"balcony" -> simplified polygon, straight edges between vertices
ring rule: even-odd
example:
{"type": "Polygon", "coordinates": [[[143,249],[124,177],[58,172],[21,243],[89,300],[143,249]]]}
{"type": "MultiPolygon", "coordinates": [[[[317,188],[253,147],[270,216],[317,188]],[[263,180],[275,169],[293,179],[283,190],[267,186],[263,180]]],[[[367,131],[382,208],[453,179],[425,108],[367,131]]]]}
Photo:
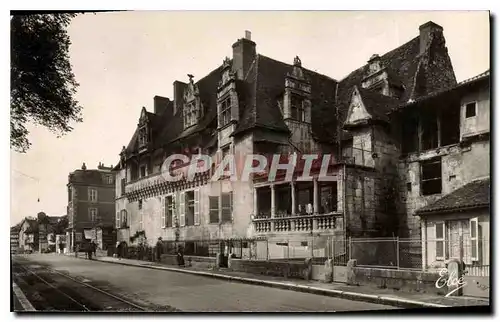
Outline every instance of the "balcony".
{"type": "Polygon", "coordinates": [[[343,215],[339,212],[334,212],[326,214],[303,215],[269,218],[254,218],[253,221],[255,231],[259,234],[278,233],[310,233],[331,232],[335,230],[342,230],[343,215]]]}
{"type": "Polygon", "coordinates": [[[154,186],[160,185],[161,183],[165,182],[165,180],[161,175],[160,173],[155,173],[138,179],[130,182],[126,185],[125,189],[125,193],[128,194],[141,190],[153,187],[154,186]]]}

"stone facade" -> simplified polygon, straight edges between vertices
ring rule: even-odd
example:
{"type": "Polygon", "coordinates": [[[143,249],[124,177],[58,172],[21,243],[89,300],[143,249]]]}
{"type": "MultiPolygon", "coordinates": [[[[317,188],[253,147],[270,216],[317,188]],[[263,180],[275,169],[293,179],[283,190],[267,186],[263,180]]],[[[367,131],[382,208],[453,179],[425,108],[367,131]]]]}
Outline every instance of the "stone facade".
{"type": "Polygon", "coordinates": [[[82,168],[70,173],[68,180],[68,227],[67,238],[71,250],[79,238],[84,238],[83,230],[91,230],[98,226],[105,227],[113,227],[115,216],[115,174],[111,171],[112,167],[106,167],[100,163],[97,169],[89,169],[83,164],[82,168]]]}
{"type": "MultiPolygon", "coordinates": [[[[261,237],[305,236],[311,233],[327,235],[342,232],[344,237],[420,236],[420,221],[413,214],[418,209],[477,176],[490,174],[483,169],[468,170],[469,162],[478,157],[485,166],[489,159],[489,143],[479,140],[464,145],[458,143],[471,133],[488,132],[483,123],[488,117],[482,111],[489,108],[489,103],[483,103],[488,91],[478,91],[477,121],[464,117],[474,91],[457,90],[462,96],[456,144],[442,145],[437,149],[421,149],[407,153],[405,129],[412,112],[434,100],[436,96],[456,91],[457,85],[441,27],[429,21],[420,27],[419,36],[384,55],[373,55],[367,64],[354,71],[341,81],[307,70],[297,56],[291,66],[256,53],[256,45],[248,35],[233,45],[233,57],[224,59],[222,65],[196,82],[190,74],[188,83],[174,81],[174,100],[155,97],[155,114],[142,109],[138,126],[128,145],[123,147],[116,173],[116,225],[118,229],[118,239],[128,243],[134,234],[143,230],[150,245],[160,237],[166,240],[189,240],[261,237]],[[223,179],[212,182],[213,168],[198,176],[191,182],[185,181],[175,184],[163,182],[164,160],[170,155],[186,152],[210,155],[215,165],[220,164],[226,154],[235,154],[237,171],[241,170],[245,156],[252,154],[294,153],[298,155],[314,152],[332,155],[334,160],[327,173],[334,179],[332,186],[334,207],[325,211],[322,189],[320,168],[314,168],[307,194],[296,187],[300,184],[297,172],[289,179],[280,178],[272,182],[264,175],[249,181],[223,179]],[[422,196],[419,191],[419,162],[433,155],[443,155],[443,176],[454,179],[444,180],[441,195],[422,196]],[[231,192],[231,220],[211,220],[210,200],[221,196],[231,192]],[[194,195],[193,220],[186,225],[185,197],[192,190],[194,195]],[[171,225],[165,225],[166,199],[174,203],[171,225]],[[277,204],[278,189],[289,186],[288,202],[277,204]],[[259,188],[269,189],[269,200],[257,201],[259,188]],[[260,218],[260,205],[269,201],[269,217],[260,218]],[[308,210],[297,209],[302,201],[308,210]]],[[[166,171],[186,172],[187,167],[174,165],[166,171]]]]}

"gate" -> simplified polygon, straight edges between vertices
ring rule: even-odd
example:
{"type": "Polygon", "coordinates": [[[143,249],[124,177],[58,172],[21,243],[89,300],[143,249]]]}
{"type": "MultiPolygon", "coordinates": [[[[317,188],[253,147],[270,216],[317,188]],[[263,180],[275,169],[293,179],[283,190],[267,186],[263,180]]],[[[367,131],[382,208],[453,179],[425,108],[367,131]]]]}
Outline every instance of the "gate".
{"type": "Polygon", "coordinates": [[[464,235],[463,241],[460,244],[462,260],[465,264],[464,275],[464,280],[465,284],[463,288],[463,295],[466,296],[483,297],[488,298],[490,291],[490,282],[489,239],[481,238],[475,240],[468,235],[464,235]]]}
{"type": "Polygon", "coordinates": [[[338,236],[334,235],[329,237],[328,248],[329,259],[332,259],[333,264],[332,267],[332,278],[333,282],[338,282],[347,283],[347,263],[349,259],[348,250],[348,244],[346,240],[345,236],[338,236]]]}

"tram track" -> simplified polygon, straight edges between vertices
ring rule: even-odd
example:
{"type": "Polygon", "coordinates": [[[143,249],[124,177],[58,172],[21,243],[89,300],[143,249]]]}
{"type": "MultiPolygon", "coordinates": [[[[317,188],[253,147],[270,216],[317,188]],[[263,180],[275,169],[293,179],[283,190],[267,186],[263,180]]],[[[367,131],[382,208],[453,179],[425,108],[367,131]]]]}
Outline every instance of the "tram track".
{"type": "Polygon", "coordinates": [[[149,309],[95,286],[58,271],[37,265],[28,265],[14,264],[14,278],[17,284],[25,293],[27,298],[37,310],[52,311],[89,312],[93,311],[132,312],[144,312],[149,310],[149,309]]]}

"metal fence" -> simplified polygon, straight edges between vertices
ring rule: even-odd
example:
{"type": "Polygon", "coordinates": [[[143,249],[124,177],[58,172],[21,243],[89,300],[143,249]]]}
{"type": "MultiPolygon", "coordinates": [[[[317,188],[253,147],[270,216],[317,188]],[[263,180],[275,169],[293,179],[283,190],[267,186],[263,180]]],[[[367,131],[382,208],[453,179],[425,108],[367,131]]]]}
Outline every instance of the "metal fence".
{"type": "Polygon", "coordinates": [[[347,240],[350,258],[356,260],[358,266],[415,270],[427,270],[436,268],[444,267],[449,260],[456,259],[464,263],[466,275],[477,276],[489,276],[489,268],[490,264],[489,253],[490,247],[489,240],[485,238],[472,238],[468,235],[459,236],[449,235],[440,239],[427,239],[423,241],[420,239],[398,238],[352,238],[347,240]]]}
{"type": "Polygon", "coordinates": [[[357,259],[357,266],[368,266],[384,268],[409,269],[422,269],[422,243],[420,239],[405,239],[396,237],[394,238],[352,238],[348,241],[351,259],[357,259]]]}
{"type": "MultiPolygon", "coordinates": [[[[249,239],[242,238],[238,239],[212,239],[194,240],[178,241],[162,240],[160,254],[169,254],[173,255],[177,254],[179,250],[185,255],[189,256],[216,257],[217,253],[223,253],[227,255],[231,254],[236,258],[257,258],[257,252],[260,239],[249,239]]],[[[141,245],[132,245],[127,247],[123,252],[122,256],[126,258],[153,261],[157,260],[157,245],[153,246],[143,244],[141,245]]]]}
{"type": "Polygon", "coordinates": [[[312,235],[308,236],[299,236],[267,239],[256,242],[255,253],[254,259],[261,260],[276,260],[301,261],[307,258],[311,258],[315,264],[323,264],[328,259],[334,259],[337,263],[345,265],[348,262],[346,238],[342,235],[312,235]]]}

